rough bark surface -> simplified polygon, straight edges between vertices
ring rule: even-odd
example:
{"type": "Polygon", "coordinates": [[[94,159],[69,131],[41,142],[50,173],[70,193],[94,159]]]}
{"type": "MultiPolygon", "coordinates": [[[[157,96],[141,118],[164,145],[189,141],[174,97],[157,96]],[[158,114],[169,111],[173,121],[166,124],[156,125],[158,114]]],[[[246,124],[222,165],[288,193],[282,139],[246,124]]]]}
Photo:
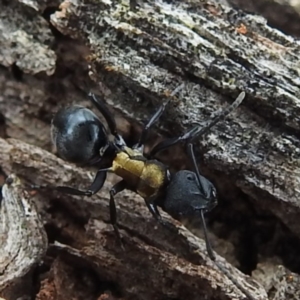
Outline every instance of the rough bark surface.
{"type": "Polygon", "coordinates": [[[295,36],[299,38],[300,34],[299,16],[300,16],[300,0],[268,0],[254,1],[232,0],[228,0],[228,3],[234,7],[237,7],[248,13],[255,13],[261,15],[268,20],[269,25],[278,29],[287,34],[295,36]]]}
{"type": "Polygon", "coordinates": [[[24,192],[23,187],[19,179],[15,175],[10,175],[7,179],[5,184],[2,189],[2,198],[0,214],[1,215],[0,232],[1,257],[0,262],[0,295],[8,299],[17,299],[23,297],[30,298],[32,294],[31,285],[31,272],[35,266],[39,264],[44,257],[47,249],[47,239],[42,220],[40,218],[28,193],[24,192]]]}
{"type": "MultiPolygon", "coordinates": [[[[243,90],[248,94],[243,104],[224,121],[215,126],[207,136],[196,145],[201,169],[217,186],[221,202],[212,217],[211,225],[214,248],[236,266],[261,281],[265,289],[218,256],[218,260],[255,299],[299,299],[298,289],[300,266],[299,256],[300,246],[299,158],[300,152],[299,56],[300,42],[268,26],[265,19],[212,2],[202,1],[137,1],[136,5],[127,1],[24,1],[2,1],[0,5],[0,101],[2,136],[9,139],[1,139],[1,166],[6,174],[15,173],[25,182],[87,186],[91,179],[90,172],[69,165],[47,152],[51,150],[49,124],[53,113],[62,105],[74,103],[91,107],[84,94],[91,89],[101,96],[122,119],[118,124],[122,134],[133,141],[140,129],[130,125],[149,118],[159,104],[168,100],[170,92],[181,83],[185,82],[185,88],[171,100],[157,128],[160,134],[174,136],[185,131],[195,123],[204,124],[216,110],[224,108],[243,90]],[[274,271],[281,263],[287,267],[278,272],[274,271]],[[261,280],[262,273],[267,280],[261,280]]],[[[180,234],[159,228],[150,217],[140,198],[131,193],[123,194],[118,213],[126,248],[125,254],[117,245],[108,222],[108,189],[114,181],[113,177],[101,192],[91,199],[67,197],[51,192],[38,194],[37,202],[51,245],[45,264],[49,270],[38,293],[37,299],[101,299],[107,297],[137,299],[244,299],[243,293],[207,258],[203,241],[175,222],[180,234]],[[121,291],[112,297],[106,290],[121,291]],[[107,283],[97,288],[98,281],[107,283]]],[[[163,161],[177,168],[184,168],[187,163],[182,153],[179,161],[165,156],[163,161]]]]}
{"type": "MultiPolygon", "coordinates": [[[[177,224],[178,230],[170,231],[159,227],[137,196],[132,193],[126,193],[123,198],[127,200],[120,203],[119,224],[124,231],[125,252],[120,248],[110,227],[101,220],[109,220],[107,204],[109,200],[108,188],[104,188],[93,200],[88,199],[59,205],[68,205],[72,216],[89,220],[87,224],[78,228],[79,232],[68,232],[69,238],[74,239],[70,246],[54,244],[51,250],[68,256],[76,262],[79,258],[92,267],[100,276],[117,282],[131,299],[158,299],[165,297],[184,299],[197,299],[206,295],[213,299],[232,299],[230,298],[244,299],[243,295],[216,267],[206,256],[204,242],[192,234],[182,226],[177,224]],[[153,287],[149,290],[149,285],[153,287]]],[[[41,184],[55,185],[53,184],[65,185],[88,184],[90,177],[85,170],[73,167],[47,152],[16,140],[1,140],[1,151],[5,160],[0,162],[6,173],[16,172],[22,176],[26,176],[30,170],[32,180],[41,184]]],[[[217,258],[221,263],[238,281],[244,288],[251,291],[255,299],[267,299],[264,289],[247,276],[238,271],[220,257],[217,258]]],[[[63,228],[64,224],[57,224],[58,226],[63,228]]],[[[70,291],[62,291],[67,295],[70,291]]],[[[48,206],[47,202],[42,204],[48,206]]]]}

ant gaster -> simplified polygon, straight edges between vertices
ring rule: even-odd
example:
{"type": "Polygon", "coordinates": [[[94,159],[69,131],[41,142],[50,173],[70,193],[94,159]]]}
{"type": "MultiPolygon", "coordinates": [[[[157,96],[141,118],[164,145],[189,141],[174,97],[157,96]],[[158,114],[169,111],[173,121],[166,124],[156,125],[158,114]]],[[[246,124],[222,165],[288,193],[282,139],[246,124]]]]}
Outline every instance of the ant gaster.
{"type": "MultiPolygon", "coordinates": [[[[89,93],[88,97],[104,117],[111,133],[114,137],[113,141],[109,140],[107,132],[100,120],[92,111],[84,107],[75,105],[60,109],[53,118],[51,129],[52,140],[60,157],[67,161],[83,165],[92,165],[99,162],[105,158],[110,158],[111,167],[98,170],[92,183],[88,189],[84,190],[63,186],[54,187],[54,189],[68,194],[91,196],[96,193],[103,187],[107,172],[112,172],[121,177],[120,181],[110,189],[110,220],[120,241],[120,236],[117,224],[117,216],[114,196],[125,189],[131,190],[143,197],[149,210],[156,220],[163,225],[168,225],[162,218],[157,207],[159,207],[176,219],[182,216],[200,215],[204,232],[207,251],[210,258],[216,262],[208,237],[204,213],[214,208],[217,204],[216,188],[208,179],[201,175],[195,158],[193,142],[205,133],[218,122],[223,119],[239,106],[245,97],[245,93],[241,92],[232,104],[217,114],[202,127],[198,125],[180,136],[164,140],[156,145],[146,157],[144,153],[144,145],[150,129],[163,113],[169,100],[160,106],[144,127],[138,143],[131,148],[127,146],[121,135],[117,131],[115,119],[103,102],[98,99],[93,93],[89,93]],[[192,162],[194,171],[182,170],[172,175],[167,166],[154,158],[157,153],[179,143],[185,144],[188,155],[192,162]]],[[[219,268],[251,299],[253,298],[223,267],[218,264],[219,268]]],[[[170,98],[183,88],[183,83],[170,94],[170,98]]]]}

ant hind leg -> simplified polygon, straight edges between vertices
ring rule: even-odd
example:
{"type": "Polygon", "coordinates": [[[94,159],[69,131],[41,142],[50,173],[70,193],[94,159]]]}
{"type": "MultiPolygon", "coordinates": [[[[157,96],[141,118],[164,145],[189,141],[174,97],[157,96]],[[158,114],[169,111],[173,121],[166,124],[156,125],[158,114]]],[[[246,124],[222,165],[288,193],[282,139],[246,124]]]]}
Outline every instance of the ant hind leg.
{"type": "Polygon", "coordinates": [[[107,169],[103,169],[105,170],[98,170],[98,171],[92,183],[88,189],[84,190],[82,190],[66,186],[57,186],[37,185],[32,185],[31,184],[30,189],[36,190],[43,189],[55,190],[65,194],[76,195],[91,196],[100,191],[103,186],[105,182],[107,173],[107,169]]]}
{"type": "Polygon", "coordinates": [[[110,212],[110,221],[113,227],[118,240],[122,248],[124,249],[118,227],[117,222],[117,214],[114,196],[118,194],[120,192],[127,188],[127,185],[125,181],[123,180],[121,180],[112,187],[110,191],[110,200],[109,204],[110,212]]]}

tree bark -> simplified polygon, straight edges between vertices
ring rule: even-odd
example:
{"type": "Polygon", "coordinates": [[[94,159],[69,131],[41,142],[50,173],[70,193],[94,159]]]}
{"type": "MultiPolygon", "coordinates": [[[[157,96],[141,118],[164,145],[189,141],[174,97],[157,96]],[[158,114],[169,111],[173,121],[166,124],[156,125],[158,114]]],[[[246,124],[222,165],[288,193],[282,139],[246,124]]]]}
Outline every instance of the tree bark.
{"type": "Polygon", "coordinates": [[[1,217],[0,230],[1,253],[0,268],[1,272],[0,279],[0,295],[8,299],[30,298],[33,291],[31,290],[32,282],[31,284],[32,271],[35,265],[39,264],[46,254],[47,246],[47,238],[43,224],[28,194],[24,191],[20,181],[16,176],[10,175],[7,179],[2,191],[3,196],[0,213],[1,217]]]}
{"type": "MultiPolygon", "coordinates": [[[[71,242],[68,246],[56,243],[49,249],[60,256],[67,256],[66,259],[78,265],[81,259],[83,265],[92,269],[102,277],[117,282],[129,299],[161,299],[165,297],[184,299],[197,299],[207,296],[212,299],[245,299],[243,295],[214,264],[207,256],[204,241],[195,236],[178,223],[174,222],[174,229],[170,230],[160,227],[149,213],[143,202],[138,196],[130,192],[126,192],[118,210],[118,222],[122,229],[125,251],[119,245],[110,226],[104,224],[109,221],[108,208],[109,194],[107,186],[92,199],[78,199],[74,201],[59,199],[59,205],[68,207],[69,214],[73,220],[54,220],[55,225],[59,227],[71,242]],[[76,218],[86,220],[87,224],[76,223],[76,218]],[[64,227],[67,222],[73,228],[70,232],[64,227]]],[[[30,179],[41,184],[54,185],[88,185],[90,177],[86,170],[75,168],[42,149],[23,143],[18,140],[9,139],[1,141],[1,151],[6,159],[0,161],[6,173],[16,172],[23,177],[27,177],[30,169],[30,179]]],[[[243,274],[229,264],[218,255],[217,259],[221,264],[246,290],[250,289],[254,299],[267,299],[265,290],[247,276],[243,274]]],[[[42,197],[44,207],[51,206],[46,202],[48,197],[42,197]]],[[[45,216],[48,223],[54,222],[45,216]]],[[[70,296],[69,291],[60,291],[70,296]]],[[[170,217],[163,215],[167,220],[171,221],[170,217]]],[[[74,295],[77,300],[81,297],[74,295]]]]}
{"type": "Polygon", "coordinates": [[[292,35],[299,38],[300,30],[299,24],[300,12],[300,1],[298,0],[295,1],[291,0],[278,0],[274,1],[272,0],[252,1],[232,0],[228,0],[231,6],[238,8],[246,12],[251,13],[255,13],[260,15],[267,19],[268,23],[270,26],[278,29],[286,34],[292,35]]]}
{"type": "MultiPolygon", "coordinates": [[[[187,1],[138,1],[134,3],[114,1],[23,1],[0,3],[0,84],[1,96],[0,107],[5,138],[11,137],[19,141],[1,139],[1,166],[7,174],[14,172],[26,182],[71,185],[89,183],[87,171],[69,165],[50,154],[49,124],[53,113],[62,105],[74,103],[91,107],[86,98],[86,92],[93,90],[105,100],[115,114],[127,118],[118,122],[121,133],[130,137],[131,125],[149,119],[158,105],[170,99],[170,92],[184,81],[185,87],[170,102],[156,129],[161,135],[174,136],[182,133],[196,123],[203,125],[215,111],[225,108],[243,90],[248,96],[242,106],[213,128],[205,138],[197,143],[197,152],[202,172],[216,184],[221,199],[225,199],[219,211],[234,220],[241,211],[246,220],[233,228],[221,221],[224,217],[215,217],[228,229],[248,237],[242,228],[255,227],[244,246],[252,243],[254,256],[271,258],[276,255],[284,265],[287,255],[291,257],[288,264],[300,272],[300,266],[295,253],[299,246],[300,225],[299,184],[299,84],[299,42],[269,27],[262,17],[250,15],[213,2],[187,1]],[[263,250],[265,243],[251,236],[263,229],[260,218],[266,216],[281,229],[277,243],[294,244],[289,254],[275,251],[272,242],[268,251],[263,250]]],[[[63,298],[65,285],[56,278],[67,279],[74,261],[97,274],[97,278],[118,283],[124,297],[130,299],[199,299],[205,296],[209,299],[243,299],[243,294],[215,266],[207,257],[203,242],[173,220],[179,229],[179,234],[171,233],[157,226],[138,197],[130,193],[122,195],[119,208],[121,225],[127,251],[123,253],[118,247],[110,228],[103,222],[108,219],[108,189],[110,183],[92,200],[61,196],[50,192],[37,197],[43,203],[39,209],[45,223],[48,235],[60,244],[51,243],[49,254],[53,259],[50,280],[43,283],[56,286],[56,299],[63,298]],[[145,269],[149,278],[143,278],[145,269]]],[[[218,256],[218,260],[255,299],[267,299],[267,291],[271,300],[275,298],[269,285],[264,285],[266,290],[218,256]]],[[[238,266],[236,254],[232,251],[228,257],[238,266]]],[[[168,157],[165,162],[177,168],[175,160],[168,157]]],[[[240,249],[236,238],[230,238],[236,249],[240,249]]],[[[188,163],[182,157],[180,168],[188,163]]],[[[214,226],[216,235],[222,231],[214,226]]],[[[94,299],[91,294],[84,299],[94,299]]]]}

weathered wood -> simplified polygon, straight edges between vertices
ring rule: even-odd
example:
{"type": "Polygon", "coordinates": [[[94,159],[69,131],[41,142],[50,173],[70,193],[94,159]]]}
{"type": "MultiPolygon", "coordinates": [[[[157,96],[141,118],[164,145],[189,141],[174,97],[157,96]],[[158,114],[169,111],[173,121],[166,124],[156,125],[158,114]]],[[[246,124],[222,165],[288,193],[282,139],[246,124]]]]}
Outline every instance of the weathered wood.
{"type": "Polygon", "coordinates": [[[0,13],[0,64],[7,67],[15,65],[23,71],[27,73],[34,74],[44,72],[48,75],[54,74],[55,68],[56,56],[54,51],[49,47],[49,43],[53,42],[54,39],[46,21],[41,15],[37,16],[35,11],[23,5],[21,5],[16,1],[12,1],[7,5],[2,1],[0,13]],[[25,19],[34,20],[33,25],[25,19]]]}
{"type": "Polygon", "coordinates": [[[24,192],[23,187],[19,179],[14,175],[10,175],[7,179],[5,184],[2,189],[2,198],[0,206],[0,263],[0,295],[10,300],[14,300],[25,296],[30,297],[33,291],[33,287],[31,282],[32,278],[32,273],[35,267],[40,263],[44,256],[48,247],[46,233],[42,222],[28,193],[24,192]]]}
{"type": "MultiPolygon", "coordinates": [[[[79,238],[76,231],[68,231],[68,240],[75,240],[76,250],[69,246],[54,246],[58,252],[68,252],[75,260],[81,258],[88,265],[92,265],[96,272],[106,279],[119,283],[124,293],[131,299],[164,299],[164,297],[198,299],[206,294],[209,299],[244,299],[245,297],[207,256],[204,241],[195,236],[179,223],[172,221],[170,217],[164,214],[165,218],[174,223],[174,230],[170,230],[160,227],[149,213],[142,200],[136,195],[130,192],[124,193],[122,198],[127,200],[119,203],[118,218],[124,241],[125,251],[119,246],[111,226],[107,226],[102,220],[109,220],[109,211],[108,207],[109,197],[109,186],[105,186],[95,197],[74,202],[67,201],[67,205],[72,215],[89,220],[79,238]]],[[[30,181],[51,185],[73,185],[88,184],[90,177],[86,170],[75,168],[42,149],[23,143],[17,140],[10,139],[8,140],[0,140],[0,151],[4,154],[0,161],[6,172],[15,172],[25,177],[30,173],[30,181]]],[[[243,288],[250,292],[254,299],[268,299],[264,289],[256,282],[233,267],[218,255],[217,260],[237,281],[243,288]]],[[[44,201],[48,200],[50,191],[48,191],[44,201]]]]}
{"type": "Polygon", "coordinates": [[[62,6],[62,11],[51,16],[51,23],[63,33],[72,37],[84,39],[94,53],[90,59],[93,71],[92,76],[103,86],[113,91],[109,101],[116,108],[120,108],[124,114],[144,119],[150,115],[149,100],[156,105],[161,101],[166,101],[165,93],[172,90],[182,82],[186,82],[186,89],[178,95],[161,122],[173,135],[184,130],[196,121],[201,124],[217,109],[227,104],[221,105],[221,97],[216,95],[212,90],[235,97],[240,90],[244,90],[248,96],[243,108],[237,110],[224,122],[216,126],[201,144],[207,150],[203,158],[210,168],[226,173],[239,188],[256,200],[255,204],[263,208],[267,208],[294,232],[300,235],[300,225],[298,221],[300,211],[299,196],[299,163],[300,143],[298,137],[300,120],[299,91],[300,83],[298,75],[299,67],[297,63],[300,46],[299,42],[267,26],[265,21],[260,17],[240,14],[228,7],[203,5],[197,1],[181,2],[176,5],[168,4],[162,1],[146,2],[135,12],[131,11],[128,3],[122,2],[90,1],[84,4],[69,2],[62,6]]]}
{"type": "MultiPolygon", "coordinates": [[[[300,43],[268,27],[263,19],[256,16],[240,15],[230,8],[209,6],[184,1],[173,9],[171,5],[163,6],[164,2],[146,3],[135,12],[129,11],[129,7],[126,3],[109,5],[101,2],[90,2],[81,7],[79,2],[67,2],[61,5],[62,10],[51,16],[51,23],[65,34],[70,36],[89,40],[89,46],[94,53],[91,66],[97,71],[93,75],[100,84],[96,91],[101,92],[113,107],[122,111],[123,115],[134,117],[140,120],[148,119],[157,104],[166,99],[166,93],[185,80],[186,88],[169,107],[160,124],[174,135],[188,127],[195,122],[202,124],[212,112],[226,105],[221,103],[225,99],[219,94],[237,95],[238,90],[245,90],[248,96],[245,105],[224,122],[215,127],[209,137],[200,143],[204,151],[204,162],[212,171],[217,170],[230,176],[235,184],[256,200],[255,205],[268,209],[279,218],[297,235],[300,231],[300,224],[296,221],[299,215],[298,191],[299,155],[299,113],[298,96],[299,85],[297,60],[300,43]],[[168,20],[168,26],[164,25],[162,20],[168,20]],[[287,209],[281,210],[283,204],[287,209]],[[262,202],[260,194],[264,194],[262,202]]],[[[41,99],[33,95],[33,101],[28,102],[28,98],[17,100],[16,105],[34,110],[34,115],[38,114],[41,99]]],[[[71,87],[68,99],[64,100],[66,93],[57,93],[51,97],[60,97],[60,101],[69,101],[70,97],[79,98],[75,89],[71,87]]],[[[3,103],[6,120],[13,122],[13,117],[5,99],[3,103]]],[[[45,133],[36,137],[28,136],[33,142],[46,136],[45,133]]],[[[17,128],[26,129],[33,124],[19,124],[17,128]]],[[[41,86],[42,99],[46,100],[48,90],[44,91],[41,86]]],[[[209,175],[214,176],[213,171],[209,175]]]]}
{"type": "MultiPolygon", "coordinates": [[[[233,207],[245,204],[240,196],[227,195],[228,189],[240,190],[250,197],[250,218],[256,219],[255,212],[266,211],[287,226],[294,235],[295,244],[299,241],[300,229],[298,219],[300,215],[299,202],[299,79],[299,42],[267,26],[265,20],[212,2],[190,1],[136,1],[141,4],[134,11],[130,11],[129,1],[34,1],[23,1],[0,2],[0,62],[5,68],[0,69],[0,111],[4,115],[6,135],[37,145],[50,151],[49,123],[53,113],[61,105],[72,102],[90,107],[83,92],[91,88],[103,97],[114,111],[133,120],[141,121],[149,118],[159,104],[169,99],[169,93],[181,83],[185,82],[185,89],[172,99],[157,128],[159,133],[173,136],[183,132],[195,122],[202,124],[218,109],[225,108],[242,89],[248,96],[242,107],[217,126],[197,146],[202,171],[217,185],[220,197],[228,198],[233,207]],[[45,9],[56,5],[61,7],[50,16],[52,33],[41,16],[45,9]],[[88,63],[90,67],[91,82],[88,77],[88,63]]],[[[172,259],[176,260],[177,255],[186,261],[190,262],[187,242],[176,242],[163,230],[151,230],[155,224],[139,199],[130,194],[124,194],[125,201],[120,204],[120,219],[129,248],[139,252],[137,258],[146,257],[144,247],[131,241],[131,235],[141,237],[147,236],[147,243],[172,253],[172,259]],[[137,210],[142,214],[136,218],[137,210]]],[[[18,162],[18,158],[2,151],[1,166],[9,173],[15,170],[25,179],[35,183],[55,183],[61,182],[72,185],[88,181],[81,180],[84,173],[59,160],[50,159],[50,172],[47,168],[48,153],[24,147],[24,158],[18,162]],[[30,151],[38,156],[32,158],[30,151]]],[[[63,198],[62,202],[74,219],[78,216],[86,221],[92,215],[91,225],[96,218],[102,227],[102,220],[108,220],[107,197],[99,194],[105,200],[98,210],[92,201],[74,202],[73,198],[63,198]]],[[[218,285],[223,287],[216,292],[214,281],[205,280],[198,268],[200,258],[196,256],[197,273],[209,298],[218,297],[229,298],[232,285],[222,274],[218,285]]],[[[64,218],[51,220],[46,207],[40,209],[47,224],[65,231],[64,219],[69,217],[60,206],[58,210],[64,218]]],[[[107,241],[107,235],[90,230],[91,239],[102,238],[108,250],[102,255],[97,256],[97,262],[104,263],[106,257],[117,256],[107,241]]],[[[80,229],[78,233],[66,232],[76,246],[86,243],[85,230],[80,229]]],[[[201,264],[209,266],[202,240],[196,240],[202,252],[201,264]]],[[[100,271],[122,283],[122,289],[125,284],[112,266],[112,271],[100,271]]],[[[57,246],[56,252],[67,252],[72,257],[77,253],[73,248],[57,246]]],[[[85,262],[94,259],[94,249],[89,249],[93,255],[88,256],[80,250],[85,262]]],[[[41,199],[52,208],[48,193],[41,199]]],[[[146,286],[139,282],[140,290],[147,297],[146,286]]],[[[1,139],[2,148],[11,144],[1,139]]],[[[242,275],[233,271],[234,275],[241,280],[242,275]]],[[[230,214],[229,208],[225,207],[223,213],[230,214]]],[[[173,165],[172,158],[165,160],[173,165]]],[[[118,126],[124,132],[130,132],[122,127],[118,126]]],[[[244,233],[237,227],[235,232],[244,233]]],[[[108,235],[111,243],[115,240],[108,235]]],[[[241,295],[235,288],[234,293],[241,295]]],[[[160,277],[153,271],[152,275],[160,277]]],[[[175,271],[170,270],[173,277],[175,271]]]]}
{"type": "Polygon", "coordinates": [[[274,266],[273,263],[268,262],[258,266],[257,270],[255,272],[255,276],[264,287],[268,293],[270,299],[275,300],[279,300],[283,299],[288,300],[298,300],[300,297],[300,291],[299,286],[300,282],[300,278],[299,274],[291,272],[282,266],[274,266]],[[267,275],[273,273],[272,278],[267,275]]]}
{"type": "Polygon", "coordinates": [[[300,32],[300,27],[299,23],[300,17],[300,0],[265,0],[257,1],[253,0],[249,1],[237,0],[228,0],[228,4],[233,7],[238,8],[248,13],[254,13],[262,16],[267,19],[270,26],[278,29],[286,34],[292,35],[299,38],[300,32]]]}

